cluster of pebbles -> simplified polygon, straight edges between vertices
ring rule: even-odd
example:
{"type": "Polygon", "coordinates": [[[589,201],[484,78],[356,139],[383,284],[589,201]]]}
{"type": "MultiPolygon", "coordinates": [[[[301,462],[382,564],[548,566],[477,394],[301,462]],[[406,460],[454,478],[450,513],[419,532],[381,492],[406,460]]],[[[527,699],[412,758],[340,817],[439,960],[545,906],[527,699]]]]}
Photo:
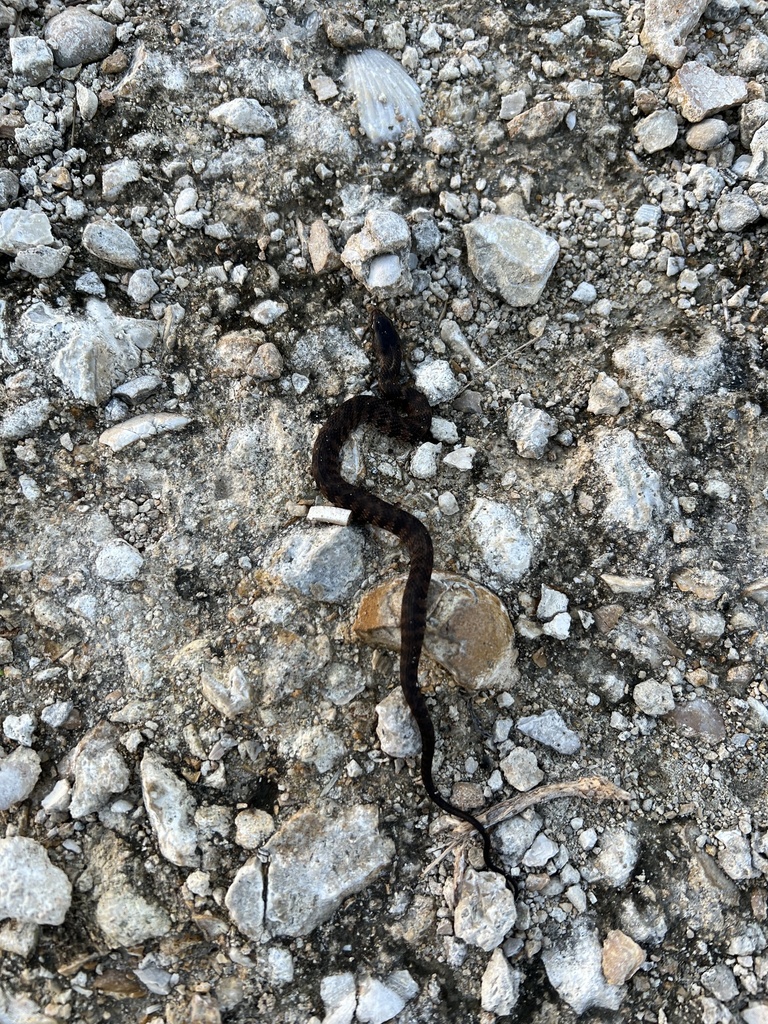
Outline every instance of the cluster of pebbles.
{"type": "Polygon", "coordinates": [[[254,1022],[333,1024],[511,1019],[572,1021],[587,1012],[636,1021],[768,1023],[768,431],[766,427],[768,148],[768,5],[762,0],[612,0],[601,7],[446,2],[430,12],[400,0],[381,11],[313,0],[184,0],[173,13],[117,0],[81,5],[0,0],[0,258],[0,810],[0,1018],[11,1021],[254,1022]],[[438,734],[437,783],[456,805],[492,814],[495,849],[517,889],[483,868],[477,843],[427,802],[418,776],[419,737],[396,685],[402,553],[392,536],[353,527],[317,502],[307,465],[318,426],[338,402],[372,384],[363,326],[371,302],[390,313],[405,339],[409,371],[434,408],[433,439],[412,449],[368,434],[349,443],[345,472],[424,519],[437,548],[422,676],[438,734]]]}

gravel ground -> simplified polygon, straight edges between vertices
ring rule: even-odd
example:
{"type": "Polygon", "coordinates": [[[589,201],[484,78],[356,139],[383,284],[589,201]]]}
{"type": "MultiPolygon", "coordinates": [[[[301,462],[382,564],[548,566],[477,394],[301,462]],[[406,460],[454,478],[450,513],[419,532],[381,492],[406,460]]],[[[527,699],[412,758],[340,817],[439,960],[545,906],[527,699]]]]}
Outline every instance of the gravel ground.
{"type": "Polygon", "coordinates": [[[377,1023],[617,1020],[762,1024],[768,1021],[768,748],[768,433],[765,427],[768,175],[768,4],[751,0],[501,6],[446,2],[428,11],[408,1],[368,5],[187,1],[167,10],[115,0],[86,7],[3,0],[0,23],[11,45],[0,52],[0,670],[0,809],[0,1021],[377,1023]],[[397,690],[397,601],[405,560],[396,539],[378,530],[339,525],[319,501],[308,470],[312,442],[331,409],[375,380],[365,329],[372,303],[387,311],[402,334],[411,373],[434,407],[433,440],[414,449],[366,431],[349,444],[347,474],[422,517],[435,540],[436,570],[422,678],[438,734],[437,784],[458,805],[490,813],[496,850],[516,889],[483,868],[478,842],[428,804],[418,775],[418,739],[397,690]],[[380,118],[382,92],[398,99],[400,120],[380,118]]]}

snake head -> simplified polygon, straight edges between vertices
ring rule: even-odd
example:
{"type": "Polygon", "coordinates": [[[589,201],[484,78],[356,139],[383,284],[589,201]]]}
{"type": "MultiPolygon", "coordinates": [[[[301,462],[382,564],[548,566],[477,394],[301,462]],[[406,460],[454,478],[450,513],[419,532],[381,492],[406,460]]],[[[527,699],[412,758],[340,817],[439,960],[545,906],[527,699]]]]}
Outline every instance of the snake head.
{"type": "Polygon", "coordinates": [[[399,389],[399,382],[401,367],[401,342],[398,333],[391,320],[382,312],[378,309],[374,309],[372,316],[372,325],[376,354],[379,365],[379,381],[383,393],[390,393],[394,387],[399,389]]]}

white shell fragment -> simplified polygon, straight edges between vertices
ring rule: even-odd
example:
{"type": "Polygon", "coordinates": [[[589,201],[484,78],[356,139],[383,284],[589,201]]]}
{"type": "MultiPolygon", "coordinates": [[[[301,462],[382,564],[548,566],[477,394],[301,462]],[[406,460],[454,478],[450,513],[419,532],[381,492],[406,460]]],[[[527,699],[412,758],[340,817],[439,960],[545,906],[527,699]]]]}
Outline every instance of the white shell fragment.
{"type": "Polygon", "coordinates": [[[347,526],[351,518],[351,511],[335,506],[320,505],[310,507],[307,514],[307,519],[314,522],[329,524],[339,526],[347,526]]]}
{"type": "Polygon", "coordinates": [[[169,413],[151,413],[131,418],[104,431],[99,437],[99,441],[116,452],[136,442],[161,433],[181,429],[191,422],[190,418],[179,414],[169,413]]]}
{"type": "Polygon", "coordinates": [[[361,129],[375,145],[399,139],[409,125],[420,135],[418,122],[422,109],[422,97],[419,87],[396,60],[381,51],[368,49],[358,53],[350,54],[347,59],[344,78],[350,91],[356,98],[361,129]]]}

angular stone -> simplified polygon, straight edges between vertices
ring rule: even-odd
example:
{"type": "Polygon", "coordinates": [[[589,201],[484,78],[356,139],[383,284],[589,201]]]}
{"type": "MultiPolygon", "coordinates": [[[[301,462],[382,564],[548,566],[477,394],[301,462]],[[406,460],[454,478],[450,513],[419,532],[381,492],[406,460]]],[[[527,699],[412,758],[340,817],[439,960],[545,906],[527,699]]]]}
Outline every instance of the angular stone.
{"type": "Polygon", "coordinates": [[[636,123],[633,129],[635,135],[642,149],[649,154],[655,153],[672,146],[678,137],[678,129],[677,118],[673,110],[661,109],[653,112],[636,123]]]}
{"type": "Polygon", "coordinates": [[[264,867],[257,857],[248,860],[238,871],[225,896],[225,904],[236,927],[242,934],[255,941],[261,940],[264,933],[264,867]]]}
{"type": "Polygon", "coordinates": [[[110,221],[101,219],[94,221],[87,225],[83,232],[82,240],[84,248],[94,256],[103,260],[113,265],[133,270],[139,267],[141,260],[141,254],[139,248],[128,233],[117,225],[110,221]]]}
{"type": "Polygon", "coordinates": [[[533,305],[540,297],[559,256],[560,248],[553,238],[529,222],[513,217],[491,214],[486,214],[464,226],[470,268],[480,283],[490,291],[499,293],[511,306],[522,307],[533,305]]]}
{"type": "Polygon", "coordinates": [[[239,97],[218,106],[209,111],[209,120],[214,124],[231,129],[241,135],[250,136],[261,136],[275,132],[277,124],[274,118],[256,99],[243,97],[239,97]]]}
{"type": "Polygon", "coordinates": [[[30,796],[41,773],[41,764],[39,756],[34,750],[24,747],[19,747],[6,757],[0,758],[0,811],[6,811],[14,805],[22,802],[30,796]]]}
{"type": "Polygon", "coordinates": [[[46,398],[38,398],[25,403],[10,412],[6,413],[0,420],[0,440],[16,440],[33,435],[46,424],[53,411],[52,403],[46,398]]]}
{"type": "Polygon", "coordinates": [[[14,136],[18,149],[24,156],[33,157],[50,153],[54,148],[63,146],[63,137],[60,131],[52,125],[44,121],[36,122],[14,129],[14,136]]]}
{"type": "Polygon", "coordinates": [[[550,948],[544,950],[541,957],[549,980],[559,995],[578,1015],[592,1007],[600,1007],[612,1010],[619,1010],[624,990],[607,982],[602,973],[602,950],[597,933],[591,924],[585,919],[579,919],[567,931],[565,935],[557,939],[550,948]]]}
{"type": "Polygon", "coordinates": [[[334,246],[329,228],[321,218],[317,218],[312,222],[307,245],[314,272],[319,275],[335,269],[340,265],[340,257],[334,246]]]}
{"type": "Polygon", "coordinates": [[[515,582],[525,575],[532,563],[534,551],[533,541],[510,506],[481,497],[474,504],[469,521],[470,533],[489,571],[506,583],[515,582]]]}
{"type": "Polygon", "coordinates": [[[45,924],[58,925],[62,924],[71,903],[71,884],[65,872],[52,864],[45,848],[31,838],[17,837],[0,838],[0,920],[8,918],[24,923],[40,925],[45,924]]]}
{"type": "Polygon", "coordinates": [[[80,819],[101,809],[113,795],[125,791],[130,781],[130,772],[118,749],[119,733],[115,726],[102,720],[81,739],[69,757],[70,774],[74,775],[74,785],[69,809],[72,818],[80,819]]]}
{"type": "Polygon", "coordinates": [[[626,429],[600,435],[594,450],[594,462],[605,482],[605,495],[607,502],[602,512],[602,518],[606,523],[619,525],[628,530],[635,532],[646,531],[655,516],[663,511],[664,506],[661,496],[661,481],[658,473],[648,465],[633,433],[626,429]]]}
{"type": "Polygon", "coordinates": [[[27,249],[41,245],[50,245],[54,241],[48,217],[43,212],[31,212],[21,209],[10,209],[3,212],[0,216],[0,251],[11,255],[15,255],[27,249]]]}
{"type": "Polygon", "coordinates": [[[376,730],[382,751],[390,757],[403,758],[417,756],[422,750],[421,738],[413,716],[405,700],[402,692],[399,688],[390,692],[375,708],[378,720],[376,730]]]}
{"type": "Polygon", "coordinates": [[[668,98],[670,102],[679,108],[684,118],[690,122],[700,122],[716,113],[745,103],[748,97],[746,82],[738,76],[722,76],[701,62],[693,61],[685,64],[680,68],[670,83],[668,98]]]}
{"type": "Polygon", "coordinates": [[[675,703],[671,688],[668,683],[660,683],[654,680],[646,680],[637,684],[633,690],[633,701],[643,713],[653,717],[657,717],[666,714],[674,709],[675,703]]]}
{"type": "Polygon", "coordinates": [[[64,268],[71,252],[69,246],[62,246],[58,248],[47,246],[35,246],[24,250],[16,255],[13,264],[14,271],[23,271],[39,279],[47,279],[56,275],[64,268]]]}
{"type": "Polygon", "coordinates": [[[603,973],[609,985],[620,986],[635,974],[645,961],[645,952],[632,938],[617,928],[607,933],[602,949],[602,967],[603,973]]]}
{"type": "Polygon", "coordinates": [[[456,937],[471,945],[475,945],[488,952],[498,947],[515,924],[517,913],[514,897],[499,874],[490,872],[477,872],[469,867],[464,873],[460,896],[454,912],[454,930],[456,937]]]}
{"type": "Polygon", "coordinates": [[[650,56],[657,56],[664,64],[675,68],[680,67],[685,59],[687,48],[684,44],[691,31],[695,28],[710,0],[645,0],[645,18],[640,37],[641,43],[650,56]]]}
{"type": "Polygon", "coordinates": [[[543,410],[533,407],[529,401],[517,401],[510,406],[507,418],[507,431],[511,439],[515,442],[518,454],[525,459],[540,459],[544,455],[550,438],[558,432],[557,420],[543,410]]]}
{"type": "Polygon", "coordinates": [[[548,100],[537,103],[532,107],[514,116],[508,121],[507,128],[508,137],[511,141],[528,143],[545,137],[551,134],[562,122],[570,108],[570,104],[563,101],[548,100]]]}
{"type": "Polygon", "coordinates": [[[10,50],[13,74],[19,77],[26,85],[35,86],[39,85],[47,79],[53,72],[53,56],[50,48],[43,40],[33,36],[17,36],[10,39],[10,50]]]}
{"type": "Polygon", "coordinates": [[[522,977],[521,971],[512,968],[501,949],[497,948],[493,952],[483,975],[481,985],[481,1006],[483,1011],[499,1016],[511,1015],[518,1001],[522,977]]]}
{"type": "Polygon", "coordinates": [[[658,406],[670,406],[680,413],[686,411],[700,395],[713,388],[716,374],[722,362],[722,336],[715,328],[711,327],[704,330],[688,352],[681,350],[672,337],[661,333],[632,333],[626,344],[614,350],[613,362],[623,373],[623,382],[631,393],[641,402],[658,406]]]}
{"type": "Polygon", "coordinates": [[[144,803],[162,855],[172,863],[179,866],[198,867],[199,859],[196,851],[198,840],[197,831],[193,823],[195,803],[183,780],[177,777],[158,756],[147,752],[141,761],[141,780],[144,803]]]}
{"type": "Polygon", "coordinates": [[[717,202],[715,209],[719,229],[728,232],[739,232],[759,219],[761,215],[759,206],[751,196],[743,193],[732,193],[728,192],[721,195],[717,202]]]}
{"type": "Polygon", "coordinates": [[[158,938],[168,933],[173,925],[167,913],[155,903],[149,901],[139,892],[133,890],[124,882],[115,886],[105,886],[101,879],[102,892],[96,905],[95,920],[109,948],[114,949],[137,946],[153,938],[158,938]]]}
{"type": "Polygon", "coordinates": [[[380,835],[378,827],[378,812],[374,806],[357,806],[343,809],[332,818],[308,810],[297,813],[279,829],[266,845],[270,855],[267,891],[266,924],[272,934],[287,936],[306,935],[330,917],[347,897],[362,890],[371,883],[392,860],[395,850],[393,841],[380,835]]]}
{"type": "Polygon", "coordinates": [[[551,709],[538,715],[526,716],[518,720],[516,727],[522,733],[564,755],[576,754],[580,747],[580,740],[578,734],[567,727],[565,722],[559,713],[551,709]]]}
{"type": "Polygon", "coordinates": [[[362,581],[364,569],[362,556],[363,540],[359,530],[337,527],[329,527],[310,531],[296,529],[284,539],[271,559],[272,571],[283,583],[318,601],[334,604],[342,603],[347,600],[362,581]]]}

